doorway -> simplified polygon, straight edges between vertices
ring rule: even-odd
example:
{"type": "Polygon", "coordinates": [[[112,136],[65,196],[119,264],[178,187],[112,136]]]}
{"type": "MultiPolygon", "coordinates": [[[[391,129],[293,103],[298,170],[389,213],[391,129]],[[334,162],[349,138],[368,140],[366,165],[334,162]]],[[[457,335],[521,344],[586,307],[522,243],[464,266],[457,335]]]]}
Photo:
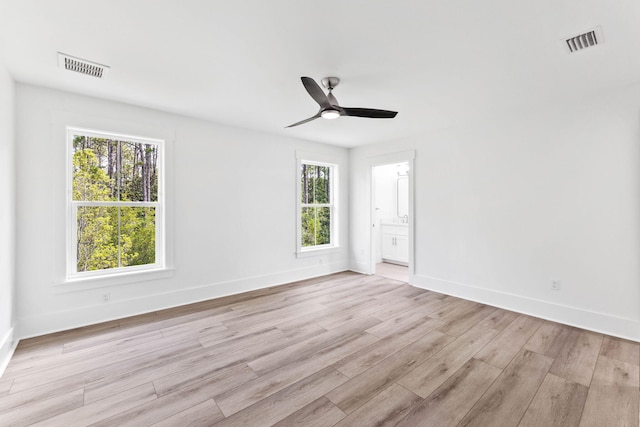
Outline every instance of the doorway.
{"type": "Polygon", "coordinates": [[[373,274],[405,282],[409,282],[412,249],[410,239],[412,228],[411,201],[410,160],[405,160],[371,166],[371,182],[372,186],[371,197],[372,218],[371,247],[373,274]]]}

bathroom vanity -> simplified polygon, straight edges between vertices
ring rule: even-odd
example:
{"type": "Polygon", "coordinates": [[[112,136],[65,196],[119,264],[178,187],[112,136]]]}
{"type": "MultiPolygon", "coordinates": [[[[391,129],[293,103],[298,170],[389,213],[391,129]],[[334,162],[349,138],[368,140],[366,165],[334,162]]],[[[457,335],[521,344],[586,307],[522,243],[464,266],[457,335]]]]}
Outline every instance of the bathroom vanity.
{"type": "Polygon", "coordinates": [[[408,238],[408,223],[388,223],[384,222],[381,224],[382,234],[382,255],[383,261],[403,265],[408,265],[409,258],[408,249],[409,245],[408,238]]]}

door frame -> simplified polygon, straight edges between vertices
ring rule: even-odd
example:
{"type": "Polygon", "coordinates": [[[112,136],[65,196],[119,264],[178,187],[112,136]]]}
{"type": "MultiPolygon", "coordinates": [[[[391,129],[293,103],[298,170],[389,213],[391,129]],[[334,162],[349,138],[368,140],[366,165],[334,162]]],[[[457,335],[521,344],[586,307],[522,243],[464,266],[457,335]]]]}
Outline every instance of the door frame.
{"type": "Polygon", "coordinates": [[[386,154],[369,158],[369,187],[370,191],[369,228],[369,249],[370,255],[368,269],[368,274],[375,274],[376,261],[375,252],[375,243],[374,239],[375,227],[374,221],[375,215],[375,205],[374,201],[375,197],[374,167],[400,163],[408,163],[409,167],[408,177],[409,183],[408,197],[409,205],[408,232],[409,248],[408,246],[409,258],[408,266],[409,278],[409,283],[411,283],[415,274],[414,243],[415,207],[414,203],[415,185],[415,150],[410,150],[399,152],[386,154]]]}

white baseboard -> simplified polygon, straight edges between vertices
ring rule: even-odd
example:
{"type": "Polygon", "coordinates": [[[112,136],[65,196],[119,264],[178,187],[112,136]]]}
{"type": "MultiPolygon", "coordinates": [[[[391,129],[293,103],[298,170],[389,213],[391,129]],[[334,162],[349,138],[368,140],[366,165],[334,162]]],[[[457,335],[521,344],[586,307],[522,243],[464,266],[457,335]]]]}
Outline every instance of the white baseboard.
{"type": "Polygon", "coordinates": [[[367,275],[369,274],[369,265],[365,263],[357,262],[352,262],[349,269],[354,272],[367,275]]]}
{"type": "Polygon", "coordinates": [[[76,309],[18,318],[18,336],[22,339],[75,328],[188,304],[274,286],[348,270],[350,265],[346,261],[329,264],[322,264],[312,267],[229,281],[216,283],[164,293],[118,301],[114,301],[104,304],[81,307],[76,309]]]}
{"type": "Polygon", "coordinates": [[[528,315],[622,338],[636,341],[640,341],[640,322],[633,319],[625,318],[555,303],[492,290],[432,277],[414,274],[410,283],[417,287],[442,293],[528,315]]]}
{"type": "Polygon", "coordinates": [[[14,328],[10,328],[5,334],[0,341],[0,379],[4,372],[7,367],[12,356],[17,346],[17,341],[14,337],[14,328]]]}

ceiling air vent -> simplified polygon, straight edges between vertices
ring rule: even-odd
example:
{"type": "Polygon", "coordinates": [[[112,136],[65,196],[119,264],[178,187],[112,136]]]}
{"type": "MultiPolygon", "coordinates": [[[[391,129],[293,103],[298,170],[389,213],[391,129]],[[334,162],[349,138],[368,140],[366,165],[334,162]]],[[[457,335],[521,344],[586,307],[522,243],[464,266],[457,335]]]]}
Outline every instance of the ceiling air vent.
{"type": "Polygon", "coordinates": [[[589,31],[566,39],[566,43],[570,53],[578,51],[601,44],[603,41],[601,27],[597,27],[589,31]]]}
{"type": "Polygon", "coordinates": [[[104,78],[110,67],[68,55],[58,52],[58,62],[60,67],[64,69],[99,78],[104,78]]]}

